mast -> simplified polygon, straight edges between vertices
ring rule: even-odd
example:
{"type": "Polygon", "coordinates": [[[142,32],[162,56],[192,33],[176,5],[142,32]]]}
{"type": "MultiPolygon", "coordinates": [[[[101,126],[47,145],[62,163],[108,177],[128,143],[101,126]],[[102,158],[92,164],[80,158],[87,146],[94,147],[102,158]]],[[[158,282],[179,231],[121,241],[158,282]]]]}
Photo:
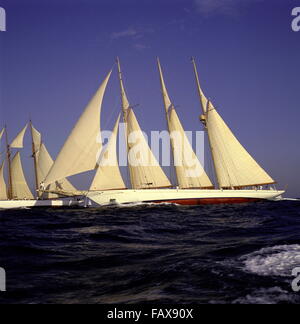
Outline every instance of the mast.
{"type": "Polygon", "coordinates": [[[211,141],[207,127],[206,119],[207,117],[207,113],[209,109],[210,101],[206,99],[201,89],[196,63],[194,58],[192,56],[192,61],[197,87],[198,92],[202,109],[203,115],[200,116],[200,121],[201,121],[208,136],[208,140],[212,159],[215,173],[216,173],[216,179],[218,184],[218,188],[222,188],[221,187],[218,174],[217,175],[217,170],[216,163],[213,152],[213,149],[211,141]],[[207,106],[204,105],[205,101],[207,101],[207,106]]]}
{"type": "Polygon", "coordinates": [[[36,192],[39,198],[40,195],[39,190],[39,183],[37,167],[38,163],[37,161],[37,157],[33,135],[33,127],[31,119],[30,121],[31,134],[32,146],[32,157],[34,162],[34,166],[35,180],[36,192]]]}
{"type": "Polygon", "coordinates": [[[10,146],[8,140],[7,126],[5,124],[5,129],[6,147],[6,154],[8,169],[8,199],[13,199],[12,179],[11,162],[11,155],[10,146]]]}
{"type": "Polygon", "coordinates": [[[123,81],[120,63],[119,57],[117,57],[116,62],[117,62],[118,70],[118,75],[120,84],[121,96],[122,106],[123,118],[125,134],[125,138],[127,154],[128,167],[127,169],[131,185],[133,184],[133,177],[129,164],[129,159],[128,155],[129,153],[128,134],[127,115],[128,114],[129,104],[125,91],[123,81]]]}

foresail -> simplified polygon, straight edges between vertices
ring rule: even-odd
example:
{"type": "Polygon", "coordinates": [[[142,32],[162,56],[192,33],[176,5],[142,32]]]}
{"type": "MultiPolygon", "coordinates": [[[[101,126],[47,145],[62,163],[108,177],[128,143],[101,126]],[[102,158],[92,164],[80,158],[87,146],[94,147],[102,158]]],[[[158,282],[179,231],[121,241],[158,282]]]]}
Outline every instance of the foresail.
{"type": "Polygon", "coordinates": [[[208,104],[206,122],[210,144],[212,148],[212,153],[219,185],[221,188],[233,188],[271,184],[276,183],[259,165],[240,143],[233,133],[210,102],[208,104]]]}
{"type": "Polygon", "coordinates": [[[212,188],[214,187],[194,151],[188,139],[180,121],[176,111],[169,97],[164,80],[160,63],[158,59],[158,65],[162,90],[163,99],[165,107],[173,153],[174,163],[179,187],[182,189],[197,188],[212,188]]]}
{"type": "Polygon", "coordinates": [[[28,123],[17,136],[11,143],[10,146],[12,148],[23,148],[23,144],[24,136],[28,126],[28,123]]]}
{"type": "Polygon", "coordinates": [[[25,178],[23,170],[21,161],[20,154],[21,153],[17,152],[12,160],[11,164],[12,182],[12,191],[13,195],[12,198],[15,199],[21,200],[26,199],[34,199],[34,198],[29,188],[25,178]]]}
{"type": "Polygon", "coordinates": [[[47,187],[50,184],[70,176],[95,169],[97,165],[97,157],[101,150],[100,121],[100,115],[104,94],[112,71],[111,70],[107,76],[79,119],[68,138],[61,150],[54,164],[44,182],[47,187]]]}
{"type": "Polygon", "coordinates": [[[128,156],[129,167],[131,179],[132,187],[134,189],[145,189],[156,188],[171,187],[172,185],[157,161],[149,146],[139,125],[135,115],[132,109],[129,109],[126,120],[127,128],[128,156]]]}
{"type": "Polygon", "coordinates": [[[97,171],[90,188],[91,191],[96,190],[107,190],[126,189],[126,186],[121,175],[121,174],[118,162],[117,153],[117,137],[120,118],[120,115],[119,115],[108,143],[106,147],[103,150],[100,157],[99,164],[97,171]]]}
{"type": "Polygon", "coordinates": [[[4,160],[0,167],[0,200],[7,200],[8,198],[7,193],[7,189],[4,177],[4,163],[5,165],[4,160]]]}
{"type": "MultiPolygon", "coordinates": [[[[51,168],[53,164],[53,160],[48,151],[45,145],[42,143],[40,146],[37,161],[37,171],[38,179],[45,179],[46,176],[51,168]]],[[[62,179],[58,181],[49,185],[44,189],[47,191],[57,191],[76,192],[76,188],[66,179],[62,179]]],[[[43,194],[43,198],[46,199],[55,198],[60,197],[56,194],[46,192],[44,193],[43,194]]]]}

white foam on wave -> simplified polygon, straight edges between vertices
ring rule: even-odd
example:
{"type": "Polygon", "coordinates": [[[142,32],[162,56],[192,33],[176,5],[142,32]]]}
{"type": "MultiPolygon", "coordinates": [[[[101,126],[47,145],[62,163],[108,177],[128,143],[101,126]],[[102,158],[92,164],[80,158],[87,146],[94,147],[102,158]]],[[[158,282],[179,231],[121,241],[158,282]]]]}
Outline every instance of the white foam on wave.
{"type": "Polygon", "coordinates": [[[263,276],[269,276],[292,277],[292,270],[296,267],[300,267],[300,245],[294,244],[296,245],[284,245],[265,248],[244,256],[240,259],[244,265],[244,269],[249,272],[263,276]]]}
{"type": "Polygon", "coordinates": [[[297,301],[296,299],[297,297],[289,292],[279,287],[273,287],[269,288],[264,288],[258,289],[249,294],[244,297],[241,297],[233,301],[233,304],[267,304],[290,303],[296,303],[297,301]]]}

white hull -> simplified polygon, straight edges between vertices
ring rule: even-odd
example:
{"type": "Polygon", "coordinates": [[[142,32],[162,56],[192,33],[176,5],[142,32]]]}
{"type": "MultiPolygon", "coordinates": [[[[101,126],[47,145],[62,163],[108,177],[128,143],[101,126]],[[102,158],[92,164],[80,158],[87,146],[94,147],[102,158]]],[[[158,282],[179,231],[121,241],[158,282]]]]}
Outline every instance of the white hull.
{"type": "Polygon", "coordinates": [[[218,204],[219,203],[238,203],[262,200],[279,200],[284,191],[270,190],[214,190],[174,189],[160,189],[138,190],[128,190],[99,191],[89,192],[86,197],[85,202],[85,207],[95,207],[116,204],[145,203],[164,203],[166,202],[184,205],[218,204]]]}
{"type": "Polygon", "coordinates": [[[78,206],[81,202],[77,200],[78,199],[72,197],[72,198],[55,199],[51,200],[14,200],[0,201],[0,209],[17,209],[23,208],[44,207],[65,207],[78,206]]]}

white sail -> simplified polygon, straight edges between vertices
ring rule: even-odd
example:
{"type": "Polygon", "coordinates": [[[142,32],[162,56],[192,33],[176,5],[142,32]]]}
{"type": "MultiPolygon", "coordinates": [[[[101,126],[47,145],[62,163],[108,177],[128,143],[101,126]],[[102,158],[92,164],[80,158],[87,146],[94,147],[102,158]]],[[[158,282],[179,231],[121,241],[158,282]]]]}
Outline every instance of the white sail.
{"type": "Polygon", "coordinates": [[[107,190],[126,189],[126,186],[121,175],[120,169],[118,164],[117,151],[117,137],[120,118],[120,114],[119,116],[113,130],[112,134],[106,147],[102,151],[97,171],[90,188],[90,190],[107,190]]]}
{"type": "Polygon", "coordinates": [[[28,123],[17,136],[11,143],[10,146],[12,148],[23,148],[23,144],[24,136],[28,126],[28,123]]]}
{"type": "Polygon", "coordinates": [[[158,65],[163,97],[166,113],[169,130],[173,152],[174,162],[178,183],[179,188],[183,189],[200,188],[213,188],[213,185],[203,168],[190,143],[183,128],[173,104],[172,104],[167,91],[164,80],[160,63],[158,59],[158,65]]]}
{"type": "Polygon", "coordinates": [[[192,58],[192,61],[194,69],[195,76],[196,80],[197,88],[199,96],[202,109],[202,110],[205,115],[206,111],[208,102],[208,100],[204,94],[200,85],[200,83],[197,68],[194,58],[192,58]]]}
{"type": "Polygon", "coordinates": [[[20,152],[17,152],[12,160],[11,165],[12,189],[13,199],[19,199],[17,200],[28,199],[34,199],[34,198],[29,188],[25,178],[23,170],[20,156],[20,152]]]}
{"type": "MultiPolygon", "coordinates": [[[[47,149],[43,142],[40,146],[37,161],[37,171],[38,179],[45,179],[45,178],[52,166],[54,162],[47,149]]],[[[76,188],[66,179],[62,179],[58,181],[49,185],[44,189],[47,191],[58,191],[75,192],[76,188]]],[[[45,199],[57,198],[59,195],[51,193],[46,192],[41,196],[45,199]]]]}
{"type": "Polygon", "coordinates": [[[102,103],[106,87],[112,71],[111,70],[88,105],[76,124],[60,152],[54,164],[44,182],[46,186],[69,176],[95,169],[97,165],[97,158],[101,150],[100,125],[100,115],[102,103]]]}
{"type": "Polygon", "coordinates": [[[5,165],[4,160],[0,168],[0,200],[7,200],[8,198],[7,193],[7,189],[4,177],[4,163],[5,165]]]}
{"type": "Polygon", "coordinates": [[[221,188],[233,188],[271,184],[276,183],[259,165],[240,143],[218,113],[212,104],[208,102],[206,122],[210,144],[212,148],[212,153],[219,185],[221,188]]]}
{"type": "MultiPolygon", "coordinates": [[[[34,150],[35,154],[38,156],[39,149],[41,145],[42,141],[41,138],[41,134],[36,130],[32,124],[31,123],[32,140],[33,140],[34,150]]],[[[42,180],[45,178],[40,179],[42,180]]]]}
{"type": "Polygon", "coordinates": [[[5,130],[5,128],[3,128],[0,133],[0,140],[1,140],[5,130]]]}
{"type": "Polygon", "coordinates": [[[126,138],[128,153],[128,157],[130,176],[131,184],[133,189],[147,189],[156,188],[171,187],[172,185],[157,161],[149,146],[139,125],[134,112],[130,106],[124,88],[119,59],[117,60],[118,64],[119,77],[123,112],[126,131],[126,138]]]}
{"type": "Polygon", "coordinates": [[[127,128],[128,155],[128,159],[132,186],[133,189],[145,189],[156,188],[171,187],[172,185],[157,161],[149,146],[139,125],[135,115],[131,107],[128,111],[126,120],[127,128]]]}

